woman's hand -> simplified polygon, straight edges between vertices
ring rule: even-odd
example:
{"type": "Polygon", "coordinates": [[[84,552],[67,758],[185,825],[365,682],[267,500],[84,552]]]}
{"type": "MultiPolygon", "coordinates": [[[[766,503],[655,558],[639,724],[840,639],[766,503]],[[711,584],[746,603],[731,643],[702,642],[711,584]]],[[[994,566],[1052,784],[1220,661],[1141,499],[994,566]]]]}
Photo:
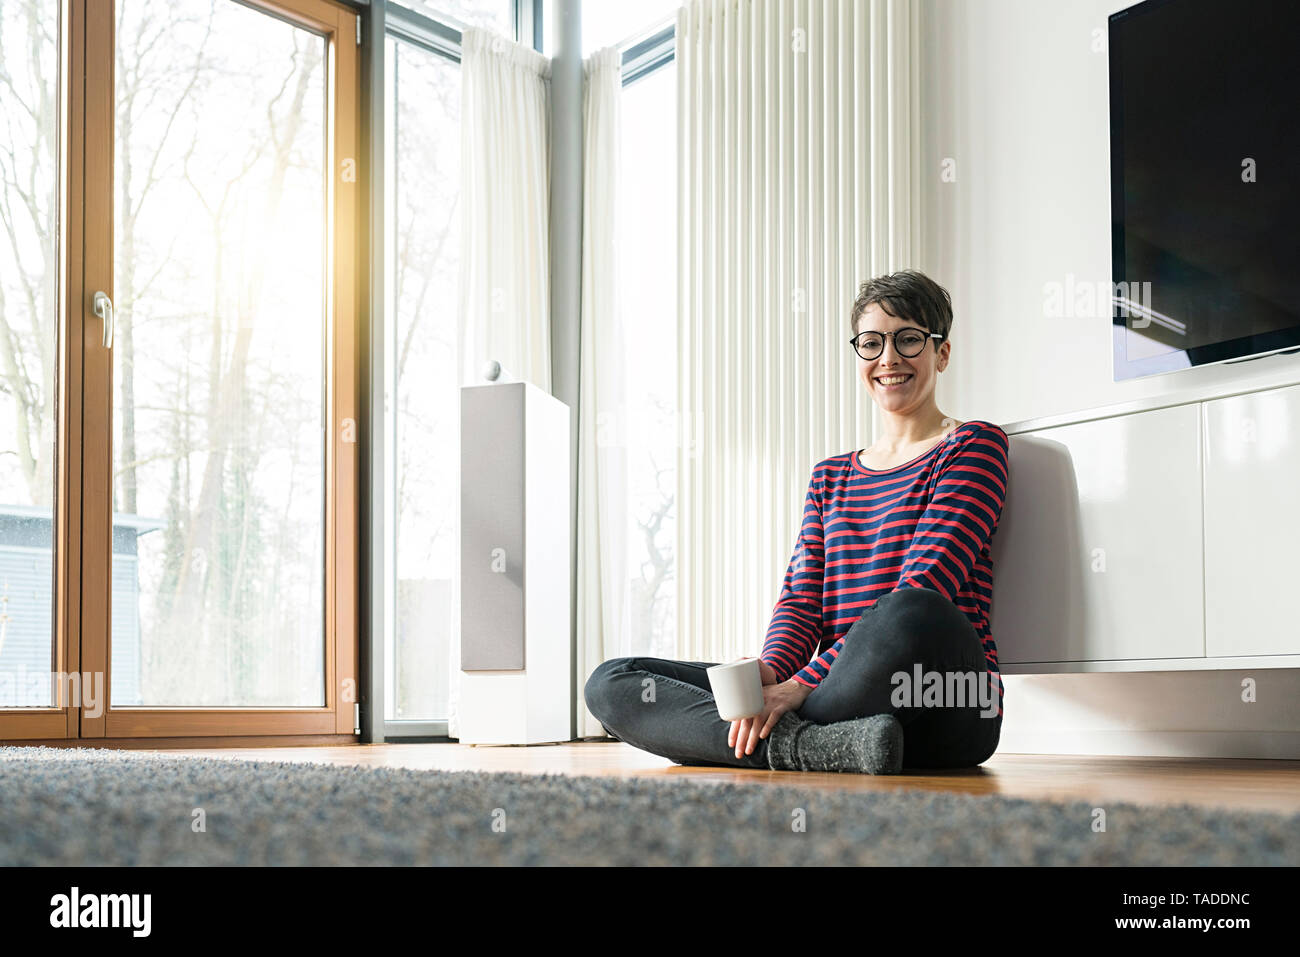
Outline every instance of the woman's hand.
{"type": "Polygon", "coordinates": [[[766,738],[784,712],[798,710],[813,689],[791,679],[780,683],[775,683],[775,674],[765,662],[760,662],[760,670],[764,676],[764,706],[761,715],[733,720],[729,732],[728,745],[735,748],[738,760],[743,754],[752,754],[760,739],[766,738]],[[770,671],[772,681],[767,680],[770,671]]]}

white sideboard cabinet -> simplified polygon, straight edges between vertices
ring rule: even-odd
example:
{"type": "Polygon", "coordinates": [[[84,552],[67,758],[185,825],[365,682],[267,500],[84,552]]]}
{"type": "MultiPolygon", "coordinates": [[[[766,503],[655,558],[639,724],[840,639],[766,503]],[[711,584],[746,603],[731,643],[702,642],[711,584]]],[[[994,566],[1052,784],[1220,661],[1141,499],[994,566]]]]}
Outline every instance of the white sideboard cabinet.
{"type": "Polygon", "coordinates": [[[1300,654],[1300,616],[1296,611],[1296,597],[1300,592],[1300,499],[1300,386],[1208,401],[1203,404],[1205,535],[1206,652],[1211,657],[1300,654]]]}
{"type": "Polygon", "coordinates": [[[990,625],[1005,674],[1275,667],[1300,667],[1300,627],[1291,597],[1300,590],[1300,562],[1291,550],[1300,537],[1296,492],[1300,485],[1300,385],[1129,411],[1112,411],[1005,426],[1010,440],[1010,478],[1002,518],[991,547],[994,583],[990,625]]]}

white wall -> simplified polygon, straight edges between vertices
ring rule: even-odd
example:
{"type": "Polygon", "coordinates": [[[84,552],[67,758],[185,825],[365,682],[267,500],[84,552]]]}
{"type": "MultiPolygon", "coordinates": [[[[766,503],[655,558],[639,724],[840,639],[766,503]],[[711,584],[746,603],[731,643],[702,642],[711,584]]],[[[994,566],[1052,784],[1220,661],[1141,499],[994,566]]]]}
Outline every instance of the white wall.
{"type": "MultiPolygon", "coordinates": [[[[1142,399],[1232,393],[1255,385],[1300,382],[1300,356],[1281,356],[1117,383],[1112,380],[1109,314],[1056,319],[1045,316],[1045,283],[1110,282],[1109,110],[1106,29],[1108,15],[1132,4],[1105,0],[922,0],[921,60],[923,260],[918,266],[950,290],[953,300],[952,363],[940,379],[939,405],[958,419],[983,418],[1006,424],[1142,399]],[[956,182],[942,182],[941,163],[955,161],[956,182]],[[1094,53],[1094,32],[1099,30],[1101,47],[1094,53]]],[[[1300,758],[1300,670],[1255,671],[1260,699],[1252,705],[1240,702],[1241,672],[1009,676],[1001,751],[1300,758]]]]}

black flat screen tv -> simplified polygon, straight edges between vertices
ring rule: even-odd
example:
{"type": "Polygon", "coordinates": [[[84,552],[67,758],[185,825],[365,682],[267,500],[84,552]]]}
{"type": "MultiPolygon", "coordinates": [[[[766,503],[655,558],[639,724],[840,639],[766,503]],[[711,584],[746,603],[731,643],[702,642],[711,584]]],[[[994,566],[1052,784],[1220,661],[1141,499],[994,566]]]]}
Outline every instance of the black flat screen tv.
{"type": "Polygon", "coordinates": [[[1114,381],[1243,359],[1300,349],[1300,2],[1293,0],[1147,0],[1109,17],[1114,381]]]}

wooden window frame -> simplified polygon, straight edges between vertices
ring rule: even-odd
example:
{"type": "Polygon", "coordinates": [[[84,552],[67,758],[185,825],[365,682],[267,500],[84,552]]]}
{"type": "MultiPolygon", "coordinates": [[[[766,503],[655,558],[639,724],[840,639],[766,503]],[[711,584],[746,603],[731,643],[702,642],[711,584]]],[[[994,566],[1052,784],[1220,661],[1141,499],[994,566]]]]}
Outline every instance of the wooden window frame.
{"type": "Polygon", "coordinates": [[[328,251],[327,421],[331,423],[325,450],[324,706],[272,708],[111,707],[111,462],[113,361],[90,301],[96,288],[112,292],[113,218],[115,3],[110,0],[61,0],[59,103],[59,388],[56,455],[54,665],[59,673],[103,673],[105,697],[95,718],[65,699],[60,685],[55,707],[0,710],[0,742],[111,746],[342,743],[357,741],[359,634],[359,384],[362,304],[367,295],[361,237],[363,194],[358,14],[334,0],[232,0],[320,35],[327,41],[327,165],[328,251]],[[343,177],[345,159],[353,176],[343,177]]]}

